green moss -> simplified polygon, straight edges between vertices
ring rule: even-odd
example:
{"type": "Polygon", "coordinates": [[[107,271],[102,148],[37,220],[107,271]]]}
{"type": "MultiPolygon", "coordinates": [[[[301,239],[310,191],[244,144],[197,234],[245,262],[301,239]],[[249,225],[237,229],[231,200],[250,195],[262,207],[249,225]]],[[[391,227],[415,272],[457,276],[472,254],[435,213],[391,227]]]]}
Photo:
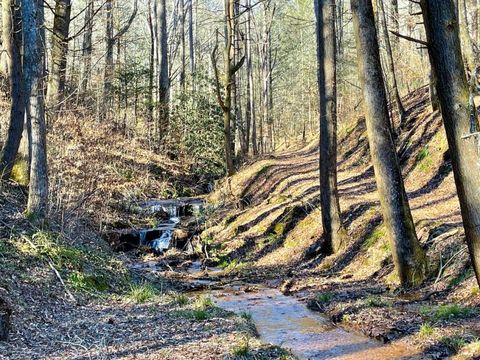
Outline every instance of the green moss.
{"type": "Polygon", "coordinates": [[[428,337],[434,334],[434,328],[429,324],[424,324],[420,327],[419,331],[419,335],[422,337],[428,337]]]}
{"type": "Polygon", "coordinates": [[[419,162],[429,157],[430,155],[428,145],[426,146],[420,150],[416,157],[416,161],[419,162]]]}
{"type": "Polygon", "coordinates": [[[364,304],[369,307],[380,307],[391,306],[391,303],[388,301],[379,296],[370,295],[364,300],[364,304]]]}
{"type": "Polygon", "coordinates": [[[244,319],[248,321],[251,321],[252,317],[251,313],[249,313],[245,311],[241,312],[240,316],[244,319]]]}
{"type": "Polygon", "coordinates": [[[474,275],[473,269],[471,268],[470,268],[466,271],[464,271],[461,273],[456,277],[450,281],[449,286],[450,287],[455,287],[462,283],[467,279],[474,275]]]}
{"type": "Polygon", "coordinates": [[[416,157],[416,160],[418,164],[418,169],[422,172],[426,173],[430,171],[433,167],[434,163],[429,151],[428,145],[423,148],[419,152],[416,157]]]}
{"type": "Polygon", "coordinates": [[[315,301],[319,303],[328,303],[332,300],[333,296],[331,293],[327,292],[323,293],[321,293],[316,295],[315,297],[315,301]]]}
{"type": "Polygon", "coordinates": [[[68,276],[67,280],[70,286],[77,291],[93,292],[97,291],[101,292],[106,291],[109,287],[107,279],[102,276],[90,275],[83,273],[84,272],[72,271],[68,276]]]}
{"type": "Polygon", "coordinates": [[[16,161],[12,169],[11,175],[11,179],[21,185],[26,186],[29,184],[29,165],[27,161],[22,159],[16,161]]]}
{"type": "Polygon", "coordinates": [[[275,224],[274,229],[274,233],[279,236],[283,235],[286,227],[286,224],[284,222],[280,222],[280,223],[275,224]]]}
{"type": "Polygon", "coordinates": [[[363,249],[368,249],[374,245],[381,239],[386,236],[386,230],[384,225],[379,225],[379,226],[375,228],[365,240],[362,245],[363,249]]]}

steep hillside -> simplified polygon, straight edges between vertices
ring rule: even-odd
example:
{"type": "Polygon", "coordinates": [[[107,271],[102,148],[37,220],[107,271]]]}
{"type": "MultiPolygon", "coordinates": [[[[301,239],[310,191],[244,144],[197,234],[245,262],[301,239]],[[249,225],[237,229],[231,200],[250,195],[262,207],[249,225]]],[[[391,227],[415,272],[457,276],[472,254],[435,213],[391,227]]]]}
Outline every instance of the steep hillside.
{"type": "Polygon", "coordinates": [[[315,143],[301,150],[272,155],[243,168],[237,175],[223,183],[209,199],[217,208],[212,219],[212,225],[204,235],[212,240],[212,253],[217,253],[223,265],[236,272],[265,279],[278,279],[277,284],[286,292],[290,292],[311,298],[312,306],[327,312],[337,321],[356,327],[369,334],[387,341],[405,336],[410,341],[421,344],[428,353],[446,354],[458,351],[480,334],[478,305],[480,298],[468,256],[448,153],[448,148],[439,112],[432,113],[428,102],[428,89],[424,87],[412,93],[404,99],[409,119],[396,142],[412,211],[418,235],[429,256],[429,277],[425,285],[406,297],[399,296],[397,278],[393,268],[389,246],[386,238],[370,159],[364,119],[342,120],[339,138],[339,184],[340,202],[350,241],[346,249],[339,254],[325,258],[318,253],[322,232],[319,205],[318,155],[315,143]],[[439,319],[432,318],[431,313],[451,303],[459,304],[455,315],[439,319]],[[424,339],[417,334],[427,325],[433,329],[424,339]],[[379,318],[376,308],[382,308],[383,316],[379,318]],[[458,339],[462,344],[450,345],[452,340],[458,339]]]}

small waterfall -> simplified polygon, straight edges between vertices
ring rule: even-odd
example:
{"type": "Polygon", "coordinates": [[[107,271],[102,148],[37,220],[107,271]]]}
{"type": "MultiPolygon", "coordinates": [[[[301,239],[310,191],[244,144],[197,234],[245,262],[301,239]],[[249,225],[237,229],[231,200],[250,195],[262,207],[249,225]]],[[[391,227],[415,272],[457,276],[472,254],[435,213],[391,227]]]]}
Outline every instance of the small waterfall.
{"type": "Polygon", "coordinates": [[[140,204],[141,209],[147,214],[154,214],[159,212],[163,212],[168,215],[168,220],[165,220],[158,224],[156,228],[142,229],[137,232],[138,245],[150,247],[156,252],[160,253],[170,248],[172,244],[175,230],[182,220],[182,219],[194,216],[198,216],[201,212],[204,205],[204,200],[198,199],[182,198],[184,199],[164,200],[151,200],[140,204]]]}
{"type": "Polygon", "coordinates": [[[146,236],[148,232],[148,230],[144,230],[146,229],[142,230],[141,230],[139,235],[140,237],[140,246],[146,245],[146,236]]]}
{"type": "Polygon", "coordinates": [[[149,244],[149,246],[153,249],[158,252],[161,252],[169,248],[172,239],[173,231],[171,230],[165,230],[161,235],[159,238],[152,240],[149,244]]]}

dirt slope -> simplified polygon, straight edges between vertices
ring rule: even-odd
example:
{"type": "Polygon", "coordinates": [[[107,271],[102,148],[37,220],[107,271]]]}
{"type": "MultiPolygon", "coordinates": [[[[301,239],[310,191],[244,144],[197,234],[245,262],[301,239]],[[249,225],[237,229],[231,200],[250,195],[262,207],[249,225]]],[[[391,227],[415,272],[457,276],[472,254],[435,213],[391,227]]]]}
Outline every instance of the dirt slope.
{"type": "Polygon", "coordinates": [[[480,349],[480,344],[474,340],[480,334],[479,313],[480,298],[468,257],[448,152],[448,147],[439,112],[432,113],[429,105],[427,88],[423,87],[403,99],[409,120],[396,141],[406,187],[418,235],[430,258],[430,275],[425,285],[408,296],[399,296],[398,280],[393,268],[389,246],[382,221],[363,119],[353,119],[341,125],[339,140],[339,188],[341,208],[350,239],[348,247],[340,254],[326,258],[317,254],[322,234],[319,203],[318,156],[315,142],[301,150],[269,156],[242,169],[238,174],[221,185],[210,199],[216,208],[210,229],[203,235],[212,239],[212,253],[218,253],[223,265],[235,272],[246,273],[259,278],[278,278],[278,284],[285,291],[309,298],[313,307],[328,312],[334,320],[358,328],[368,334],[386,341],[402,339],[422,347],[429,356],[435,357],[460,352],[471,353],[480,349]],[[444,309],[448,314],[444,316],[435,316],[444,309]],[[448,308],[454,302],[459,308],[448,308]],[[420,332],[429,333],[420,337],[420,332]]]}

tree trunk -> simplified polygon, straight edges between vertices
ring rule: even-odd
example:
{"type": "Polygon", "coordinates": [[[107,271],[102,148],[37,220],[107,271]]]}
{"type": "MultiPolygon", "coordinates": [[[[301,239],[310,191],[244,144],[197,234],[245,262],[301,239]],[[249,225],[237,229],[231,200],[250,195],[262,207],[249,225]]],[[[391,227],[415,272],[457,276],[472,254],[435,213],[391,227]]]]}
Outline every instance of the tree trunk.
{"type": "Polygon", "coordinates": [[[270,29],[271,23],[271,19],[268,18],[271,11],[271,1],[269,0],[264,3],[263,39],[262,50],[262,63],[263,103],[262,102],[263,110],[263,122],[266,126],[266,137],[264,146],[267,153],[273,150],[273,123],[271,118],[270,103],[270,83],[271,59],[270,55],[271,39],[270,29]]]}
{"type": "Polygon", "coordinates": [[[102,120],[107,116],[107,112],[109,112],[113,105],[112,85],[114,68],[114,60],[113,58],[115,41],[113,31],[113,0],[105,0],[106,22],[105,30],[106,32],[105,38],[106,44],[105,63],[104,72],[104,77],[102,106],[102,111],[100,115],[102,120]]]}
{"type": "Polygon", "coordinates": [[[7,71],[9,75],[10,99],[10,113],[9,126],[6,139],[3,147],[0,153],[0,174],[3,179],[9,179],[13,165],[18,152],[24,126],[25,102],[23,92],[23,81],[22,60],[21,55],[22,49],[21,16],[19,0],[4,0],[2,3],[3,47],[6,53],[7,65],[7,71]]]}
{"type": "Polygon", "coordinates": [[[180,16],[180,61],[181,61],[180,66],[180,87],[182,94],[182,100],[186,90],[186,48],[185,25],[186,14],[185,9],[185,0],[179,0],[180,10],[179,8],[180,16]]]}
{"type": "Polygon", "coordinates": [[[458,26],[455,20],[455,9],[452,0],[445,1],[440,3],[434,0],[421,0],[421,4],[429,47],[429,51],[433,70],[438,80],[437,85],[437,90],[447,137],[457,191],[460,204],[466,239],[477,280],[480,286],[480,194],[478,190],[480,186],[480,169],[478,148],[479,136],[476,122],[471,123],[469,105],[469,89],[462,60],[458,26]],[[477,134],[468,135],[473,132],[477,134]]]}
{"type": "Polygon", "coordinates": [[[246,156],[248,156],[250,140],[250,133],[251,135],[252,147],[253,155],[258,155],[256,132],[255,109],[255,100],[254,96],[255,92],[254,86],[252,48],[251,42],[252,44],[251,16],[252,18],[251,0],[247,0],[246,5],[248,9],[247,13],[246,30],[246,61],[247,83],[247,98],[245,115],[246,117],[246,156]]]}
{"type": "Polygon", "coordinates": [[[466,0],[462,0],[458,5],[459,7],[458,11],[460,24],[460,33],[464,58],[464,60],[467,65],[469,70],[473,72],[476,67],[476,59],[475,52],[472,39],[470,33],[468,23],[468,16],[467,9],[466,0]]]}
{"type": "Polygon", "coordinates": [[[153,121],[154,99],[154,83],[155,73],[154,69],[155,63],[154,64],[155,56],[155,40],[154,27],[152,13],[153,10],[152,5],[152,0],[148,0],[148,14],[147,18],[150,35],[150,43],[149,66],[149,75],[148,96],[147,100],[148,104],[148,130],[149,139],[151,136],[150,131],[153,121]]]}
{"type": "Polygon", "coordinates": [[[26,105],[26,110],[31,137],[30,142],[31,151],[30,168],[30,179],[27,210],[38,222],[44,221],[47,214],[48,204],[48,176],[46,142],[45,109],[44,105],[45,49],[44,13],[43,0],[22,0],[22,10],[24,49],[24,70],[26,105]]]}
{"type": "MultiPolygon", "coordinates": [[[[386,15],[383,0],[377,0],[379,5],[379,14],[381,18],[380,23],[383,29],[383,34],[385,39],[386,53],[388,65],[390,73],[392,80],[392,89],[394,94],[395,102],[399,116],[400,122],[400,128],[402,128],[405,122],[406,118],[405,110],[403,106],[399,92],[395,70],[394,59],[394,55],[390,41],[390,38],[387,26],[386,15]]],[[[396,4],[396,0],[392,0],[392,7],[394,1],[396,4]]],[[[397,5],[397,17],[398,15],[398,2],[397,5]]],[[[397,41],[398,41],[398,37],[394,37],[397,41]]],[[[398,20],[397,22],[397,28],[398,26],[398,20]]]]}
{"type": "MultiPolygon", "coordinates": [[[[345,232],[341,220],[341,214],[337,186],[337,116],[336,109],[337,105],[336,64],[336,35],[335,31],[336,15],[335,0],[316,0],[315,5],[317,24],[317,64],[318,85],[320,100],[320,117],[320,181],[321,207],[324,242],[323,248],[326,254],[336,253],[345,246],[345,232]]],[[[302,135],[305,141],[305,122],[302,135]]]]}
{"type": "Polygon", "coordinates": [[[232,176],[235,172],[233,160],[232,137],[231,127],[232,119],[231,121],[232,101],[232,52],[234,44],[235,30],[235,17],[234,0],[225,0],[226,28],[227,32],[226,35],[226,44],[224,52],[224,67],[225,71],[224,88],[225,98],[224,103],[225,107],[224,112],[225,151],[227,172],[228,176],[232,176]]]}
{"type": "Polygon", "coordinates": [[[368,138],[384,220],[391,246],[394,263],[402,286],[410,286],[418,284],[424,279],[426,267],[425,255],[417,238],[403,182],[391,133],[387,101],[381,67],[380,57],[373,9],[371,0],[352,0],[351,4],[357,51],[358,71],[363,90],[368,138]]]}
{"type": "Polygon", "coordinates": [[[432,110],[432,111],[436,111],[440,109],[440,106],[438,97],[437,92],[437,87],[436,89],[437,83],[436,76],[432,70],[431,69],[429,76],[429,93],[432,110]]]}
{"type": "MultiPolygon", "coordinates": [[[[400,31],[399,20],[399,9],[398,0],[391,0],[390,7],[390,24],[389,24],[392,31],[394,31],[398,33],[400,31]]],[[[399,38],[395,36],[391,39],[391,46],[393,53],[396,57],[397,53],[398,55],[399,38]]],[[[383,1],[382,2],[382,11],[385,13],[383,1]]],[[[385,24],[386,26],[386,22],[385,20],[385,24]]]]}
{"type": "Polygon", "coordinates": [[[170,86],[169,73],[168,48],[167,19],[166,13],[167,15],[166,0],[160,0],[158,5],[159,48],[159,77],[158,81],[159,95],[159,145],[163,145],[162,144],[168,131],[169,123],[169,90],[170,86]]]}
{"type": "Polygon", "coordinates": [[[479,19],[479,7],[480,3],[479,0],[472,0],[473,11],[472,24],[472,30],[474,42],[475,45],[478,49],[479,43],[479,31],[478,27],[479,19]]]}
{"type": "Polygon", "coordinates": [[[191,76],[191,84],[192,92],[195,92],[196,87],[195,86],[195,75],[196,69],[195,52],[194,35],[193,12],[193,10],[194,0],[190,0],[190,4],[188,9],[189,21],[188,31],[189,45],[190,68],[191,76]]]}
{"type": "Polygon", "coordinates": [[[94,4],[94,0],[89,0],[86,11],[85,10],[84,25],[85,29],[83,34],[82,55],[82,70],[80,90],[80,94],[85,94],[88,89],[88,86],[91,73],[91,68],[92,44],[93,26],[94,4]]]}
{"type": "Polygon", "coordinates": [[[52,47],[49,71],[46,104],[50,114],[55,118],[60,110],[64,97],[66,77],[69,29],[70,25],[71,7],[71,0],[56,0],[54,19],[52,35],[52,47]]]}

